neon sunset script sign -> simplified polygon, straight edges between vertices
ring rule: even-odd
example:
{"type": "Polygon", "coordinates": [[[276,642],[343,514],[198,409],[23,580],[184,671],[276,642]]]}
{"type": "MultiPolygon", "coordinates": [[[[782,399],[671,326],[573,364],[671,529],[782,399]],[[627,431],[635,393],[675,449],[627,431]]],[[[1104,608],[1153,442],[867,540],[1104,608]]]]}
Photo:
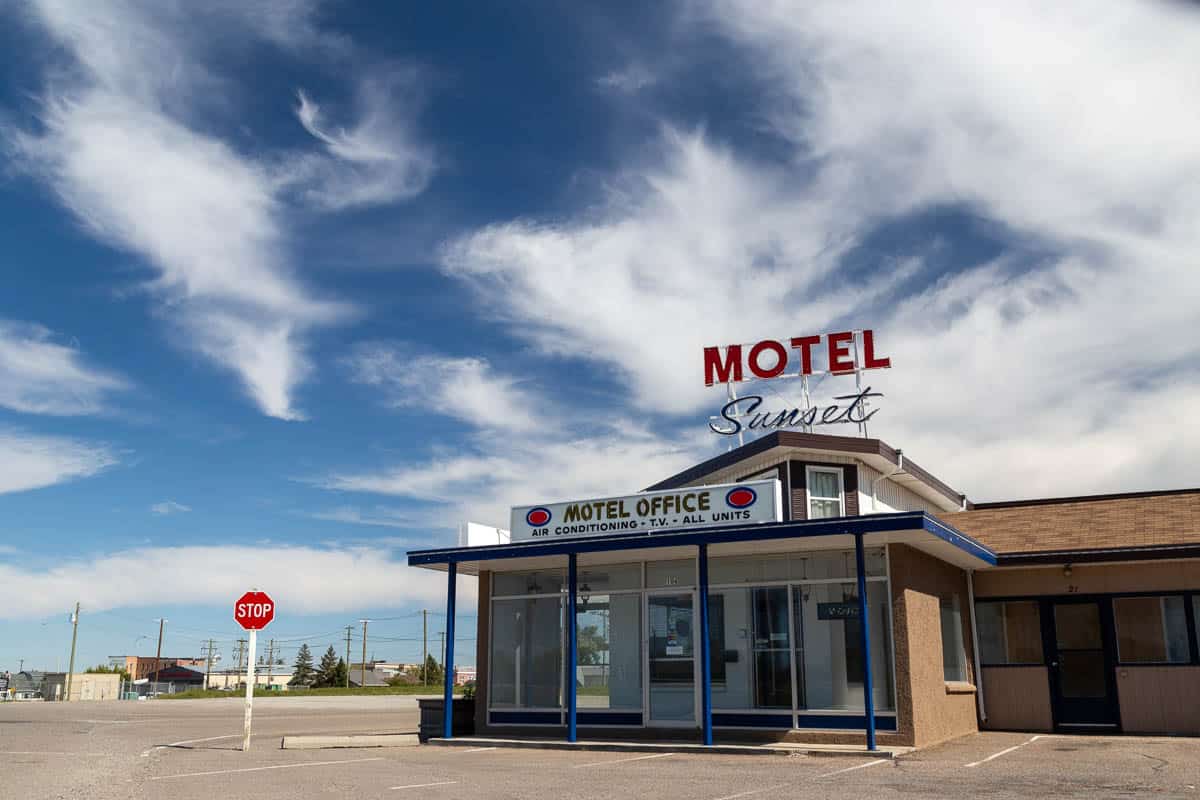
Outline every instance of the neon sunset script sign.
{"type": "Polygon", "coordinates": [[[891,368],[890,358],[879,356],[873,330],[868,329],[797,337],[784,341],[769,339],[750,345],[738,344],[704,348],[705,386],[723,383],[728,386],[729,400],[709,425],[713,432],[723,435],[739,435],[746,431],[798,427],[810,431],[815,425],[854,424],[865,434],[865,423],[878,412],[869,408],[869,398],[884,396],[862,385],[862,372],[869,370],[891,368]],[[763,409],[764,398],[758,394],[736,395],[735,384],[750,380],[769,380],[788,377],[801,379],[803,406],[775,411],[763,409]],[[808,378],[814,376],[855,375],[856,392],[834,396],[832,400],[848,402],[816,406],[810,404],[808,378]],[[814,365],[822,355],[827,369],[819,370],[814,365]]]}

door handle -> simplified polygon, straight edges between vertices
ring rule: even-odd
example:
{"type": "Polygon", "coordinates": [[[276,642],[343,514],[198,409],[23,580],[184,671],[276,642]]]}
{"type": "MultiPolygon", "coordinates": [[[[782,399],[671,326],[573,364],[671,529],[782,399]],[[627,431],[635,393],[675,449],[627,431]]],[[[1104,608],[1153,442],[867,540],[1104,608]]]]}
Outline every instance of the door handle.
{"type": "Polygon", "coordinates": [[[1054,661],[1050,663],[1050,666],[1056,668],[1060,665],[1058,661],[1054,661]]]}

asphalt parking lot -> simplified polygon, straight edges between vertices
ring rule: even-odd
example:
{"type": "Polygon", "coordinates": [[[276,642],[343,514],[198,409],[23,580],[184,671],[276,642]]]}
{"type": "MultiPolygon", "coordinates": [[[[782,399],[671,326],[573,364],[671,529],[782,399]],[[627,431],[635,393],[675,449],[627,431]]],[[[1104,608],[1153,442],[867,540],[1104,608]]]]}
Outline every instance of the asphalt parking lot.
{"type": "Polygon", "coordinates": [[[416,702],[407,697],[264,698],[256,702],[254,743],[248,753],[239,752],[242,705],[234,700],[156,701],[144,703],[0,704],[0,798],[143,798],[204,799],[404,798],[662,798],[666,800],[735,800],[758,797],[987,798],[1066,797],[1200,797],[1200,739],[1175,738],[1068,737],[1002,733],[982,733],[892,760],[853,757],[692,755],[432,747],[282,751],[278,743],[283,734],[413,731],[417,722],[416,702]]]}

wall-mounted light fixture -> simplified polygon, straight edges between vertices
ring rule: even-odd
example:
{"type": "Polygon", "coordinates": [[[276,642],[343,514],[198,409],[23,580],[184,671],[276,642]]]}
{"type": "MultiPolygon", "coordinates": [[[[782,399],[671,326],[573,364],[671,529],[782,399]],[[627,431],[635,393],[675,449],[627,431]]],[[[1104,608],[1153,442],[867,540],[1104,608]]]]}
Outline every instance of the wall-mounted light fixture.
{"type": "Polygon", "coordinates": [[[1066,564],[1063,568],[1063,573],[1064,577],[1070,577],[1072,574],[1072,564],[1066,564]]]}

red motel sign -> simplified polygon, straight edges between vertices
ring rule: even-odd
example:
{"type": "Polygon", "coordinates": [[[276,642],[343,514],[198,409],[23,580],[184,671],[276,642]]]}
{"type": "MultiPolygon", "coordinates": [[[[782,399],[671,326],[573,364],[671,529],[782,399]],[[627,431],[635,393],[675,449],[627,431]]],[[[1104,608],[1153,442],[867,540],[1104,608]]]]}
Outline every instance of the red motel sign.
{"type": "Polygon", "coordinates": [[[265,592],[251,591],[241,596],[234,605],[234,620],[246,630],[262,630],[273,620],[275,613],[275,606],[272,599],[265,592]]]}
{"type": "Polygon", "coordinates": [[[862,330],[863,355],[860,363],[856,363],[853,353],[856,335],[851,331],[799,337],[794,337],[787,341],[763,340],[749,347],[745,354],[741,344],[704,348],[705,385],[747,381],[745,366],[753,379],[772,379],[786,374],[811,375],[815,373],[813,351],[823,347],[826,352],[828,372],[835,375],[852,373],[858,369],[869,370],[890,367],[890,358],[877,356],[873,330],[862,330]],[[790,362],[789,350],[796,351],[794,360],[799,362],[798,367],[790,362]]]}

